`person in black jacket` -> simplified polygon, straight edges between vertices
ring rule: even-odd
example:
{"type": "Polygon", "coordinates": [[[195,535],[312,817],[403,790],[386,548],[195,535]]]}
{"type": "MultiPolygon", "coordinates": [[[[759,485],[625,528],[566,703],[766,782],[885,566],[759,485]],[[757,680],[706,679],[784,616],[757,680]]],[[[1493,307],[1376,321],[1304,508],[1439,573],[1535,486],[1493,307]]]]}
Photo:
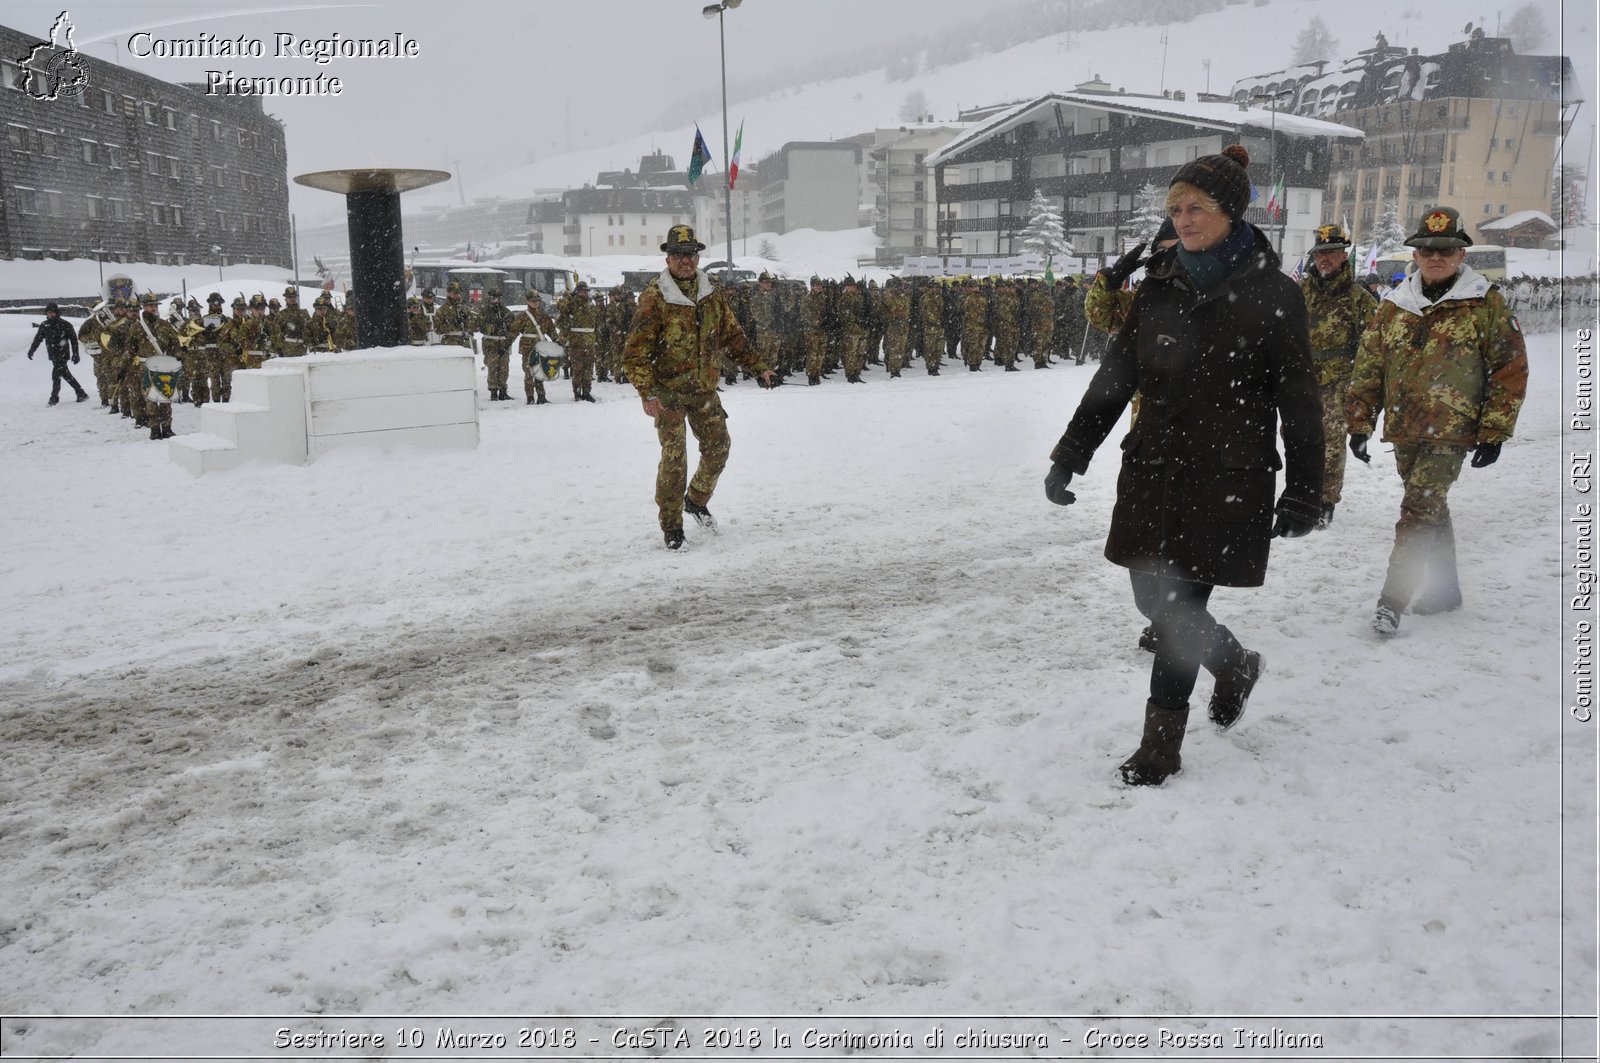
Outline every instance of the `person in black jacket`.
{"type": "Polygon", "coordinates": [[[80,359],[79,346],[75,329],[61,318],[57,304],[51,303],[46,306],[46,321],[36,326],[36,335],[26,354],[31,361],[35,351],[43,343],[53,369],[51,394],[47,405],[58,404],[61,383],[64,379],[76,391],[78,403],[85,401],[88,396],[72,374],[68,366],[69,356],[72,363],[78,363],[80,359]]]}
{"type": "Polygon", "coordinates": [[[1168,208],[1181,243],[1151,257],[1129,313],[1052,456],[1045,494],[1060,506],[1075,500],[1067,484],[1083,472],[1137,390],[1143,397],[1139,416],[1122,444],[1122,464],[1105,556],[1130,570],[1136,604],[1153,621],[1156,643],[1141,745],[1119,769],[1129,785],[1154,785],[1178,771],[1190,697],[1202,665],[1216,678],[1208,715],[1223,731],[1235,725],[1263,668],[1261,654],[1246,649],[1206,608],[1214,586],[1251,587],[1263,584],[1272,537],[1300,537],[1314,528],[1320,513],[1323,433],[1318,387],[1312,369],[1305,302],[1262,231],[1242,220],[1249,196],[1248,153],[1232,144],[1223,153],[1194,160],[1180,169],[1169,187],[1168,208]],[[1275,444],[1280,417],[1287,465],[1285,490],[1274,506],[1276,470],[1283,466],[1275,444]]]}

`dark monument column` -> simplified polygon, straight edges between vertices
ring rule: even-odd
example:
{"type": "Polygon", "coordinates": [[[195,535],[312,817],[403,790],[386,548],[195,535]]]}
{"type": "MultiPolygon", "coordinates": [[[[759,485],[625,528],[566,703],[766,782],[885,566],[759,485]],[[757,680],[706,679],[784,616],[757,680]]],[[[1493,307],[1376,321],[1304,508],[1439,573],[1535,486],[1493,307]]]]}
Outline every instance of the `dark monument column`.
{"type": "Polygon", "coordinates": [[[407,341],[405,306],[404,249],[399,193],[448,180],[450,175],[445,171],[409,169],[351,169],[317,172],[296,176],[293,180],[303,185],[346,195],[352,281],[356,307],[357,346],[362,348],[404,346],[407,341]]]}

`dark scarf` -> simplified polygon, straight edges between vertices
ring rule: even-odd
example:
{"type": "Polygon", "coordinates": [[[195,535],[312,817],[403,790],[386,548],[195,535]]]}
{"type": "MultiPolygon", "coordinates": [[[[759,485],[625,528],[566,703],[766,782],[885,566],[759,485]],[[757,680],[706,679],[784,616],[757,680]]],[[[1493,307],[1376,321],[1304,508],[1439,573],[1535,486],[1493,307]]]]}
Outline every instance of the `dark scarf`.
{"type": "Polygon", "coordinates": [[[1255,247],[1254,231],[1251,226],[1236,220],[1230,234],[1210,249],[1200,252],[1188,252],[1180,242],[1176,247],[1179,260],[1198,290],[1204,294],[1212,291],[1250,259],[1255,247]]]}

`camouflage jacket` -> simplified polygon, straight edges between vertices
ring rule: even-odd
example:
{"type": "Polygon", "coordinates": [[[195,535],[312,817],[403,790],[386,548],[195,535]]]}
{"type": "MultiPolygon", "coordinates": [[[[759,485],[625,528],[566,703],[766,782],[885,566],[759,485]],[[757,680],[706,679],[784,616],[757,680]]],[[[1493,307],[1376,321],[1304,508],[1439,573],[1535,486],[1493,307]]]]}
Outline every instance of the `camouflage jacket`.
{"type": "Polygon", "coordinates": [[[445,303],[436,310],[433,323],[434,330],[438,332],[444,345],[472,347],[471,335],[474,330],[474,316],[471,308],[458,301],[453,302],[447,299],[445,303]]]}
{"type": "Polygon", "coordinates": [[[1013,285],[1006,284],[998,287],[995,292],[993,326],[994,332],[1014,336],[1020,329],[1022,323],[1021,312],[1022,303],[1020,295],[1013,285]]]}
{"type": "Polygon", "coordinates": [[[510,310],[503,304],[497,301],[485,303],[477,315],[477,330],[483,334],[485,342],[492,345],[497,342],[503,343],[508,338],[513,316],[510,310]]]}
{"type": "Polygon", "coordinates": [[[859,290],[853,291],[846,290],[839,295],[835,309],[839,331],[843,334],[856,338],[862,338],[867,328],[867,310],[863,296],[859,290]]]}
{"type": "Polygon", "coordinates": [[[1386,297],[1361,339],[1346,404],[1350,433],[1372,434],[1380,408],[1384,415],[1383,440],[1403,444],[1430,443],[1464,447],[1510,439],[1526,392],[1528,365],[1523,335],[1497,288],[1469,267],[1463,266],[1451,291],[1432,304],[1422,295],[1419,275],[1413,274],[1386,297]]]}
{"type": "Polygon", "coordinates": [[[917,310],[924,329],[939,330],[942,326],[944,293],[941,287],[936,285],[923,289],[917,300],[917,310]]]}
{"type": "Polygon", "coordinates": [[[314,313],[308,322],[306,333],[308,351],[316,353],[327,353],[339,350],[334,318],[330,312],[325,311],[320,314],[314,313]]]}
{"type": "Polygon", "coordinates": [[[142,313],[129,321],[123,337],[127,352],[138,362],[159,354],[177,356],[181,353],[178,333],[166,319],[158,317],[153,319],[142,313]],[[155,348],[152,347],[151,336],[155,338],[155,348]]]}
{"type": "Polygon", "coordinates": [[[909,326],[910,311],[911,307],[909,294],[901,288],[896,287],[885,290],[880,298],[883,311],[885,326],[889,332],[905,331],[909,326]]]}
{"type": "Polygon", "coordinates": [[[265,352],[266,346],[265,323],[248,313],[230,318],[219,330],[219,342],[224,352],[237,360],[242,360],[250,351],[265,352]]]}
{"type": "Polygon", "coordinates": [[[601,311],[592,301],[569,295],[558,307],[558,323],[561,333],[562,343],[566,346],[593,347],[597,341],[601,320],[601,311]]]}
{"type": "Polygon", "coordinates": [[[714,288],[702,270],[681,286],[665,270],[641,295],[623,351],[623,367],[629,381],[643,398],[655,397],[668,407],[696,404],[715,391],[720,375],[717,356],[722,355],[756,376],[770,369],[751,348],[724,296],[714,288]]]}
{"type": "Polygon", "coordinates": [[[1030,288],[1025,297],[1026,315],[1030,325],[1036,331],[1051,326],[1053,322],[1054,307],[1050,291],[1045,287],[1030,288]]]}
{"type": "Polygon", "coordinates": [[[981,288],[974,287],[965,291],[961,297],[962,330],[986,330],[988,326],[988,298],[981,288]]]}
{"type": "Polygon", "coordinates": [[[522,356],[529,354],[540,339],[554,340],[556,333],[555,324],[536,297],[531,294],[525,310],[513,315],[506,332],[508,338],[514,340],[517,352],[522,356]]]}
{"type": "Polygon", "coordinates": [[[828,317],[827,290],[809,291],[804,298],[802,313],[805,331],[818,336],[825,330],[828,317]]]}
{"type": "Polygon", "coordinates": [[[1312,357],[1319,384],[1326,385],[1349,379],[1362,333],[1377,307],[1377,301],[1363,287],[1355,283],[1352,265],[1347,260],[1332,277],[1323,278],[1313,267],[1302,280],[1301,286],[1308,312],[1312,357]]]}
{"type": "Polygon", "coordinates": [[[310,318],[306,311],[300,307],[284,308],[271,318],[271,342],[273,350],[280,356],[298,356],[306,353],[307,345],[307,329],[310,318]]]}
{"type": "Polygon", "coordinates": [[[1096,273],[1083,303],[1084,315],[1090,325],[1100,331],[1110,334],[1119,332],[1128,319],[1134,300],[1134,292],[1129,289],[1112,289],[1102,273],[1096,273]]]}
{"type": "Polygon", "coordinates": [[[625,338],[629,328],[634,307],[630,300],[622,297],[618,297],[608,302],[605,311],[605,320],[612,337],[611,341],[614,347],[619,347],[625,338]]]}
{"type": "Polygon", "coordinates": [[[357,325],[355,316],[351,313],[344,311],[333,317],[333,330],[336,344],[341,351],[355,350],[358,344],[357,325]]]}

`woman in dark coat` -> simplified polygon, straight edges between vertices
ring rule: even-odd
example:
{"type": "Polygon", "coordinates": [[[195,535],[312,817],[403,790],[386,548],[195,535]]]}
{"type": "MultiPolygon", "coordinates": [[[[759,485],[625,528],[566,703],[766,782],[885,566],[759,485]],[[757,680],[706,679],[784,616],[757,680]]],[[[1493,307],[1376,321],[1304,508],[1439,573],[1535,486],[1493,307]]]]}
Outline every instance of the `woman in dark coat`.
{"type": "Polygon", "coordinates": [[[1222,154],[1195,159],[1179,170],[1169,189],[1168,208],[1181,242],[1152,256],[1130,312],[1053,453],[1045,493],[1063,506],[1075,499],[1065,485],[1084,470],[1136,391],[1145,397],[1138,417],[1121,446],[1123,459],[1105,557],[1129,569],[1136,602],[1152,622],[1156,642],[1142,744],[1119,769],[1129,785],[1156,785],[1181,768],[1180,752],[1192,692],[1202,665],[1216,678],[1208,715],[1224,731],[1237,721],[1264,666],[1260,654],[1247,650],[1206,609],[1214,586],[1251,587],[1263,584],[1272,537],[1304,535],[1315,526],[1320,507],[1322,438],[1320,400],[1310,361],[1305,302],[1263,233],[1241,219],[1249,198],[1248,153],[1234,144],[1222,154]],[[1283,467],[1275,444],[1280,417],[1287,461],[1285,489],[1274,505],[1276,470],[1283,467]]]}

